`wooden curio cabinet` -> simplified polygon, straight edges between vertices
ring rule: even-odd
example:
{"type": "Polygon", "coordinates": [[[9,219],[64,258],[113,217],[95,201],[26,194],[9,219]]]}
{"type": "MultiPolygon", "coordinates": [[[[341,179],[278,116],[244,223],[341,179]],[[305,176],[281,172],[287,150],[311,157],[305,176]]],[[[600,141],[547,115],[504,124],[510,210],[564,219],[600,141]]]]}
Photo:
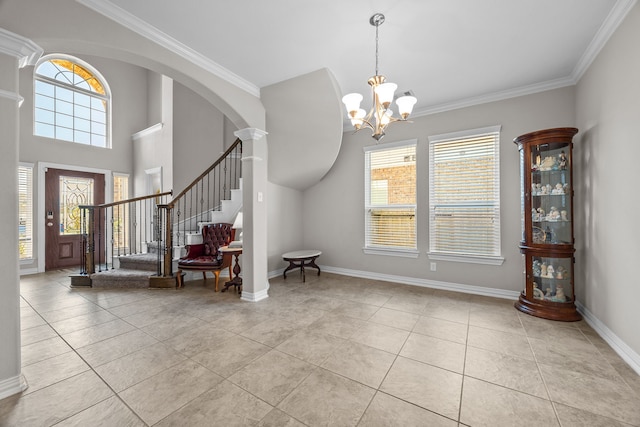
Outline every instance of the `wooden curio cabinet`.
{"type": "Polygon", "coordinates": [[[574,288],[574,245],[573,222],[572,138],[579,130],[574,128],[555,128],[528,133],[514,139],[520,152],[521,180],[522,238],[519,246],[525,261],[525,288],[515,305],[518,310],[542,318],[564,321],[576,321],[582,318],[576,310],[574,288]]]}

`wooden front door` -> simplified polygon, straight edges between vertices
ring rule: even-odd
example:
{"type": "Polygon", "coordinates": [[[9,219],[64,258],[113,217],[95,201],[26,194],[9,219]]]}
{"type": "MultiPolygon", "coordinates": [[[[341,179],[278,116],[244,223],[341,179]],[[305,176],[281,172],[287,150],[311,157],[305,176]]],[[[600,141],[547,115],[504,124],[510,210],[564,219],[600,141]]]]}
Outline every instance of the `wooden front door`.
{"type": "Polygon", "coordinates": [[[45,253],[45,270],[80,267],[81,260],[82,244],[80,230],[80,212],[79,205],[96,205],[104,203],[104,197],[105,179],[103,174],[65,170],[49,168],[46,172],[45,185],[45,253]]]}

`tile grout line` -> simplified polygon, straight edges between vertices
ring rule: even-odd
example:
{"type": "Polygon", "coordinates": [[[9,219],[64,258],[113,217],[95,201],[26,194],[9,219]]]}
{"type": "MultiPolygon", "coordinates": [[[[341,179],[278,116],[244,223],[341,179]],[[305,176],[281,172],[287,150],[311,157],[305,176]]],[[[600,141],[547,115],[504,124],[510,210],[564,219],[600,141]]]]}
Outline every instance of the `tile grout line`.
{"type": "MultiPolygon", "coordinates": [[[[57,336],[67,344],[71,349],[87,366],[111,391],[114,395],[116,397],[142,422],[146,425],[148,425],[119,395],[91,365],[78,353],[77,349],[68,342],[47,320],[43,318],[47,325],[55,332],[57,336]]],[[[97,405],[109,399],[110,398],[106,398],[65,418],[59,422],[61,422],[81,413],[88,409],[97,405]]],[[[52,386],[73,377],[88,371],[83,371],[83,372],[64,379],[49,385],[39,390],[34,391],[34,393],[52,386]]],[[[40,315],[38,311],[33,308],[29,302],[26,300],[29,306],[33,309],[40,315]]]]}

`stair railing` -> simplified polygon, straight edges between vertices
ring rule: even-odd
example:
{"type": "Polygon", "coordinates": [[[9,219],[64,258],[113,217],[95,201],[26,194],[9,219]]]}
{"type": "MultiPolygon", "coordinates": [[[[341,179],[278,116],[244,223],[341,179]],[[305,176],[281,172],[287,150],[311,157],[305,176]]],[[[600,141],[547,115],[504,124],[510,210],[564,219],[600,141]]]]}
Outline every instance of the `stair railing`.
{"type": "Polygon", "coordinates": [[[179,253],[172,253],[189,244],[188,240],[190,233],[199,234],[203,224],[211,222],[211,212],[221,210],[222,201],[231,199],[231,190],[239,188],[242,175],[242,142],[239,138],[225,151],[217,161],[201,174],[173,199],[167,204],[158,206],[159,215],[163,219],[157,223],[164,227],[156,231],[159,239],[163,239],[163,259],[158,261],[158,269],[163,264],[162,277],[173,277],[172,260],[179,257],[179,253]]]}
{"type": "Polygon", "coordinates": [[[157,256],[157,276],[166,278],[173,277],[173,267],[174,251],[188,244],[189,232],[199,232],[203,224],[211,221],[211,212],[221,210],[222,200],[231,199],[231,189],[239,189],[242,173],[242,141],[238,138],[216,162],[201,174],[173,199],[169,201],[172,191],[94,206],[80,205],[81,235],[82,242],[80,274],[87,275],[115,268],[114,259],[118,256],[155,252],[157,256]]]}
{"type": "Polygon", "coordinates": [[[81,221],[81,236],[82,242],[80,274],[86,275],[115,268],[113,260],[119,256],[146,253],[154,244],[154,231],[158,224],[157,206],[166,202],[173,192],[169,191],[100,205],[79,205],[81,221]]]}

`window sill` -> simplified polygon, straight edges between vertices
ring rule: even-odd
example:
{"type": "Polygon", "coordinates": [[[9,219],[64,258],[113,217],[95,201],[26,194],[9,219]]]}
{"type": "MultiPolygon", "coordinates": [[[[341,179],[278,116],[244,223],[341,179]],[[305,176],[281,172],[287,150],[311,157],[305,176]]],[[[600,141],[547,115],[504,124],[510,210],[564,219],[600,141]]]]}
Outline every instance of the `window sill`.
{"type": "Polygon", "coordinates": [[[504,258],[497,256],[478,256],[474,255],[454,254],[431,253],[427,253],[429,260],[457,262],[490,265],[502,265],[504,262],[504,258]]]}
{"type": "Polygon", "coordinates": [[[368,248],[364,247],[362,251],[366,254],[373,255],[394,256],[398,257],[415,258],[419,257],[419,251],[410,249],[402,249],[380,248],[368,248]]]}

